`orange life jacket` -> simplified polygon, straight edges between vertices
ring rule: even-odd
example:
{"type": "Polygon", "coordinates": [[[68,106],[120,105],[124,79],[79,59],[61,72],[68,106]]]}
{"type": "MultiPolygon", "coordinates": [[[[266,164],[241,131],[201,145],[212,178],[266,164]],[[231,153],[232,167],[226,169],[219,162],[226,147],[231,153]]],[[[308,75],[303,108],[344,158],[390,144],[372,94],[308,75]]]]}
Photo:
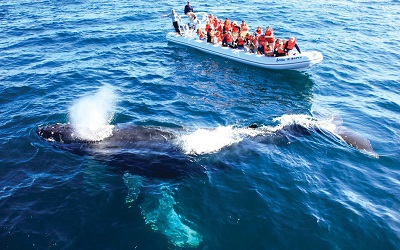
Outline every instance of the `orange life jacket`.
{"type": "Polygon", "coordinates": [[[238,46],[243,46],[245,42],[245,40],[241,37],[239,37],[237,43],[238,46]]]}
{"type": "Polygon", "coordinates": [[[275,40],[274,35],[272,30],[268,30],[265,32],[265,36],[272,36],[272,38],[267,38],[265,39],[269,42],[267,43],[273,43],[275,40]]]}
{"type": "Polygon", "coordinates": [[[206,38],[205,37],[205,35],[203,31],[202,30],[198,30],[196,33],[198,34],[200,39],[206,38]]]}
{"type": "Polygon", "coordinates": [[[266,40],[264,36],[259,36],[258,41],[260,45],[265,43],[265,39],[266,40]]]}
{"type": "Polygon", "coordinates": [[[284,53],[284,47],[281,45],[277,47],[277,52],[280,53],[284,53]]]}
{"type": "Polygon", "coordinates": [[[245,32],[246,30],[246,33],[249,29],[248,25],[245,23],[244,25],[242,22],[241,27],[241,31],[245,32]]]}
{"type": "Polygon", "coordinates": [[[290,38],[287,42],[287,44],[286,48],[289,50],[291,50],[295,47],[296,43],[296,39],[295,38],[293,42],[290,41],[290,38]]]}
{"type": "Polygon", "coordinates": [[[217,29],[219,26],[219,22],[217,18],[216,17],[213,21],[214,28],[217,29]]]}
{"type": "Polygon", "coordinates": [[[236,25],[232,25],[232,32],[237,32],[235,33],[239,32],[239,27],[236,25]]]}
{"type": "Polygon", "coordinates": [[[267,48],[267,45],[264,45],[264,53],[267,54],[271,53],[272,51],[272,49],[268,46],[267,48]]]}
{"type": "Polygon", "coordinates": [[[226,42],[228,43],[232,43],[233,42],[233,38],[232,35],[228,34],[226,34],[226,42]]]}
{"type": "Polygon", "coordinates": [[[208,32],[211,27],[211,25],[208,21],[206,24],[205,30],[208,32]]]}

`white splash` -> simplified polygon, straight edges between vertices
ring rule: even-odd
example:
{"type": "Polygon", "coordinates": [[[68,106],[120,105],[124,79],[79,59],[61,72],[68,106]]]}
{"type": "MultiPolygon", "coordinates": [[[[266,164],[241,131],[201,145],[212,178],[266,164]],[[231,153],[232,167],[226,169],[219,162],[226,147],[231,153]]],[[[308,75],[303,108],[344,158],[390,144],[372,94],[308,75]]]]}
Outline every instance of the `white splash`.
{"type": "Polygon", "coordinates": [[[214,129],[198,129],[192,133],[185,135],[180,136],[183,151],[187,154],[202,154],[213,153],[218,151],[224,147],[228,146],[243,140],[243,137],[239,131],[231,126],[221,126],[214,129]]]}
{"type": "Polygon", "coordinates": [[[74,128],[76,135],[80,138],[93,141],[101,140],[111,135],[113,126],[108,124],[113,120],[115,106],[117,98],[113,88],[108,85],[103,85],[95,94],[82,97],[73,104],[69,111],[69,116],[70,122],[74,128]]]}
{"type": "Polygon", "coordinates": [[[294,114],[292,115],[283,115],[272,120],[277,124],[272,126],[264,125],[260,126],[259,129],[239,128],[232,126],[220,126],[214,129],[198,129],[191,133],[190,134],[182,135],[180,139],[180,146],[185,154],[195,154],[199,155],[218,152],[223,148],[239,142],[245,138],[266,135],[270,135],[278,132],[287,126],[294,125],[299,125],[306,128],[315,129],[315,128],[330,132],[340,138],[336,133],[336,126],[332,119],[321,120],[308,115],[298,114],[299,115],[294,114]]]}

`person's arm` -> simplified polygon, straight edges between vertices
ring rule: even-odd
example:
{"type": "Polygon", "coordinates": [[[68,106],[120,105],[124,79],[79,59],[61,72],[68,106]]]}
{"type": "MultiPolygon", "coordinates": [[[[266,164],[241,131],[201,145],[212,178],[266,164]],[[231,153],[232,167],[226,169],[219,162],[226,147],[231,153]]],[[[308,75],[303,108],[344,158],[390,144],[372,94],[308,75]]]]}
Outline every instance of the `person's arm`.
{"type": "Polygon", "coordinates": [[[296,42],[295,46],[298,52],[301,54],[301,52],[296,42]]]}

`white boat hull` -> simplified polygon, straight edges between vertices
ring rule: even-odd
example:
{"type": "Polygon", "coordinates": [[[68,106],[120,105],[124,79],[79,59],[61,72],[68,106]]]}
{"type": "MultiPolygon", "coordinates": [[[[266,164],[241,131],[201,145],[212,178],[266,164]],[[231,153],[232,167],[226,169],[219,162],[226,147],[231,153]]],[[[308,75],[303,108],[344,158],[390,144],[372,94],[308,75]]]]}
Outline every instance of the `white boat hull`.
{"type": "Polygon", "coordinates": [[[303,70],[312,65],[320,62],[324,59],[322,53],[315,51],[304,52],[292,56],[274,57],[269,57],[247,52],[243,50],[235,49],[228,47],[224,47],[218,44],[207,43],[206,41],[195,38],[187,37],[178,35],[174,32],[170,32],[166,35],[166,39],[171,42],[197,49],[201,51],[233,60],[243,63],[264,68],[278,70],[303,70]]]}

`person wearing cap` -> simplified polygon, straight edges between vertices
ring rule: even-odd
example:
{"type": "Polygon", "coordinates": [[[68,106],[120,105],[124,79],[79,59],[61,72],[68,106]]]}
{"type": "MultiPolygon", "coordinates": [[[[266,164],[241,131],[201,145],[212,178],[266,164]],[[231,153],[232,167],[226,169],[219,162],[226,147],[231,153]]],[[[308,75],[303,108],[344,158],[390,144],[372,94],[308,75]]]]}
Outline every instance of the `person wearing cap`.
{"type": "Polygon", "coordinates": [[[297,42],[297,39],[293,37],[290,37],[288,41],[285,44],[284,50],[286,55],[291,55],[292,53],[292,51],[295,47],[296,49],[301,55],[301,52],[296,42],[297,42]]]}
{"type": "Polygon", "coordinates": [[[184,14],[187,15],[187,13],[194,12],[193,8],[190,4],[190,2],[187,2],[187,4],[184,9],[184,14]]]}

